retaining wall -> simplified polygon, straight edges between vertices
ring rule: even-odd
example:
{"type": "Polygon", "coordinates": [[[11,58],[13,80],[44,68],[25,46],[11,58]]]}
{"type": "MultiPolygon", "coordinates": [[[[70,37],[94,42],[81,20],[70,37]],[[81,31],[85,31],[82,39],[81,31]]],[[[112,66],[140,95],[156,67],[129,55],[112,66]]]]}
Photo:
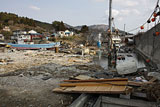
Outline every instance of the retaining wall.
{"type": "Polygon", "coordinates": [[[154,63],[156,63],[159,69],[160,69],[160,35],[156,36],[153,36],[153,35],[156,31],[160,32],[160,24],[158,24],[158,25],[152,28],[148,31],[143,34],[140,34],[136,37],[135,38],[136,48],[151,59],[154,63]]]}

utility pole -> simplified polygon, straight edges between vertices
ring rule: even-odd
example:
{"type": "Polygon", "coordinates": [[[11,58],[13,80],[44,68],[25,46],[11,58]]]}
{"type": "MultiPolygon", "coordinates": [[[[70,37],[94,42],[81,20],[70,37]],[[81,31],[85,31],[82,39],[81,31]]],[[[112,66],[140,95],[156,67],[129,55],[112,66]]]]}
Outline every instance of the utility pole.
{"type": "Polygon", "coordinates": [[[126,24],[124,24],[124,37],[126,35],[125,28],[126,28],[126,24]]]}
{"type": "Polygon", "coordinates": [[[109,0],[109,28],[112,35],[112,0],[109,0]]]}
{"type": "Polygon", "coordinates": [[[111,62],[112,58],[111,51],[111,41],[112,27],[112,0],[109,0],[109,28],[110,32],[108,34],[109,38],[108,36],[108,68],[111,67],[111,62]]]}

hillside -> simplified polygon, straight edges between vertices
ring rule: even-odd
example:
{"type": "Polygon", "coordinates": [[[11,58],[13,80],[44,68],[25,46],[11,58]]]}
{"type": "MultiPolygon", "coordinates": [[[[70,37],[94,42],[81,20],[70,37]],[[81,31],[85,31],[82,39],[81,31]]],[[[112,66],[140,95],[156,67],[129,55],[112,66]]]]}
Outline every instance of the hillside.
{"type": "Polygon", "coordinates": [[[53,30],[54,28],[53,29],[52,24],[47,23],[38,21],[36,20],[34,20],[30,18],[25,17],[21,17],[17,15],[12,13],[0,12],[0,28],[1,30],[4,26],[8,26],[12,29],[11,30],[19,29],[23,30],[27,30],[34,29],[40,31],[40,32],[53,30]]]}

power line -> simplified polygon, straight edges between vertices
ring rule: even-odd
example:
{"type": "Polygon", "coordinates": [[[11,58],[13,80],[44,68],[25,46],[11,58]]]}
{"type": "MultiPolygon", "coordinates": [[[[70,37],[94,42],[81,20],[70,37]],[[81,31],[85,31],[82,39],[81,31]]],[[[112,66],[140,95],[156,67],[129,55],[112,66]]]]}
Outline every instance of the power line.
{"type": "Polygon", "coordinates": [[[143,26],[147,23],[150,23],[150,21],[152,17],[155,13],[157,10],[158,7],[160,11],[159,2],[159,0],[157,0],[156,6],[155,6],[154,10],[151,15],[148,19],[147,22],[146,22],[140,26],[135,28],[128,31],[126,32],[131,32],[137,30],[142,26],[143,26]]]}

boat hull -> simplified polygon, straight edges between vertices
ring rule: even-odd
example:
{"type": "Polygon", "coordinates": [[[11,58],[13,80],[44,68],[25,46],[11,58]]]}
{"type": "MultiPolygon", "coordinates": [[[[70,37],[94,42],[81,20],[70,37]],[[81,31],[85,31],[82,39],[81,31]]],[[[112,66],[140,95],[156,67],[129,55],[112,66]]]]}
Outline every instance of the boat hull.
{"type": "Polygon", "coordinates": [[[21,50],[33,50],[42,49],[46,48],[44,49],[48,49],[58,46],[60,46],[60,42],[54,42],[56,43],[44,44],[16,44],[8,43],[8,45],[9,45],[13,48],[21,50]]]}

